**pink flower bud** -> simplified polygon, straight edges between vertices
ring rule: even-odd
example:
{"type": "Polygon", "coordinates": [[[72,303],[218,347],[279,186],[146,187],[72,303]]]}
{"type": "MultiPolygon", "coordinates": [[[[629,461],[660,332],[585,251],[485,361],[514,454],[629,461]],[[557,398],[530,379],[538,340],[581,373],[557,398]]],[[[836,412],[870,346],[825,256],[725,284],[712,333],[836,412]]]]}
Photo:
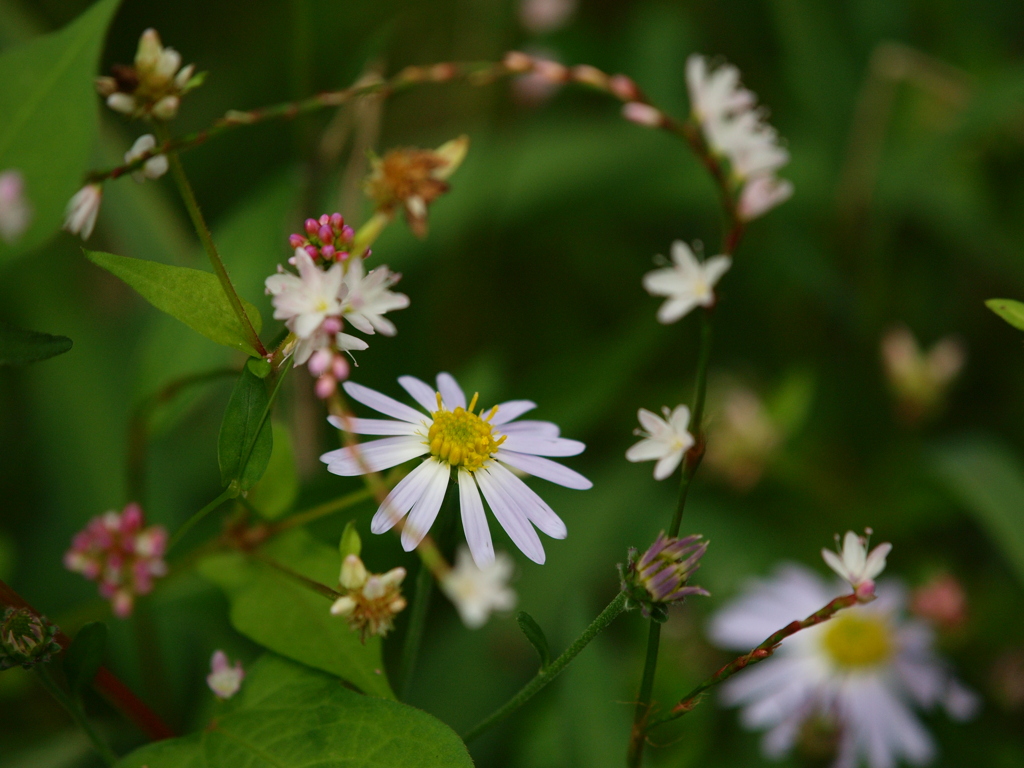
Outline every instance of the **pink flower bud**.
{"type": "Polygon", "coordinates": [[[629,102],[623,106],[622,114],[625,118],[637,124],[647,127],[660,127],[664,122],[664,116],[661,111],[649,105],[638,102],[629,102]]]}
{"type": "Polygon", "coordinates": [[[355,234],[353,228],[347,225],[344,225],[341,230],[340,236],[343,241],[348,242],[353,239],[355,234]]]}
{"type": "Polygon", "coordinates": [[[310,235],[315,235],[319,227],[319,223],[313,218],[307,218],[304,224],[304,228],[306,232],[310,235]]]}
{"type": "Polygon", "coordinates": [[[331,364],[334,358],[333,352],[328,349],[320,349],[312,355],[308,363],[308,369],[311,375],[318,377],[322,375],[328,368],[331,364]]]}
{"type": "Polygon", "coordinates": [[[608,86],[612,93],[623,101],[634,101],[640,96],[640,92],[634,81],[630,78],[622,74],[618,74],[611,77],[608,82],[608,86]]]}
{"type": "Polygon", "coordinates": [[[319,223],[321,227],[328,226],[330,222],[330,218],[328,214],[322,214],[319,218],[319,223]]]}
{"type": "Polygon", "coordinates": [[[330,226],[326,225],[322,225],[316,234],[323,243],[328,243],[333,241],[334,233],[330,226]]]}
{"type": "Polygon", "coordinates": [[[324,375],[317,379],[315,386],[315,393],[318,398],[323,400],[332,396],[337,388],[337,382],[331,375],[324,375]]]}
{"type": "Polygon", "coordinates": [[[326,317],[322,324],[322,330],[329,335],[333,335],[341,331],[343,327],[341,317],[326,317]]]}
{"type": "Polygon", "coordinates": [[[293,234],[289,236],[289,245],[294,249],[301,247],[306,243],[306,238],[298,234],[293,234]]]}
{"type": "Polygon", "coordinates": [[[321,248],[320,253],[323,259],[330,261],[334,259],[336,255],[336,250],[335,246],[331,245],[326,245],[321,248]]]}
{"type": "Polygon", "coordinates": [[[330,216],[330,223],[333,228],[337,230],[342,228],[344,224],[344,217],[338,212],[336,212],[330,216]]]}
{"type": "Polygon", "coordinates": [[[305,249],[310,258],[315,259],[319,256],[319,250],[316,246],[312,245],[307,245],[305,249]]]}
{"type": "Polygon", "coordinates": [[[504,66],[511,71],[516,72],[525,72],[531,69],[533,65],[533,58],[524,53],[516,51],[511,51],[505,54],[503,61],[504,66]]]}
{"type": "Polygon", "coordinates": [[[337,380],[342,381],[347,380],[350,372],[350,367],[347,359],[342,355],[337,355],[334,359],[331,368],[332,375],[337,380]]]}

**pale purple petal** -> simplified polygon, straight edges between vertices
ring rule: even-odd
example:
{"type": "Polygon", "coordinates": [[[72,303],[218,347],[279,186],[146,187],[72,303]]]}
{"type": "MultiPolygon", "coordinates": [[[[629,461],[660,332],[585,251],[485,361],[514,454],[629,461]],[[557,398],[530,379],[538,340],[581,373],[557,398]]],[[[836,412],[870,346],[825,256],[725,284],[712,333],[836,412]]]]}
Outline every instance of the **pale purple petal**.
{"type": "Polygon", "coordinates": [[[472,473],[464,469],[459,471],[458,476],[462,522],[467,542],[474,561],[481,570],[495,561],[493,545],[481,497],[472,473]]]}
{"type": "Polygon", "coordinates": [[[518,435],[509,435],[502,445],[504,449],[515,452],[535,455],[560,457],[565,456],[575,456],[585,451],[585,444],[579,441],[563,438],[554,438],[534,437],[520,434],[518,435]]]}
{"type": "Polygon", "coordinates": [[[505,424],[509,422],[532,409],[536,408],[536,404],[528,400],[514,400],[505,402],[499,404],[497,412],[491,421],[493,425],[505,424]]]}
{"type": "Polygon", "coordinates": [[[501,434],[509,435],[516,434],[533,437],[556,438],[560,436],[560,430],[558,426],[551,422],[536,420],[524,420],[502,425],[500,429],[495,431],[501,434]]]}
{"type": "Polygon", "coordinates": [[[453,410],[458,407],[465,408],[467,404],[465,394],[454,378],[449,373],[443,372],[438,374],[436,380],[438,387],[438,391],[441,392],[445,407],[449,410],[453,410]]]}
{"type": "Polygon", "coordinates": [[[423,462],[431,467],[427,470],[428,478],[427,485],[419,499],[411,510],[402,531],[401,542],[406,552],[416,548],[432,526],[438,514],[448,486],[450,473],[448,464],[432,459],[423,462]]]}
{"type": "Polygon", "coordinates": [[[529,558],[540,565],[546,561],[543,545],[525,513],[514,506],[501,488],[490,475],[488,469],[480,469],[474,473],[478,484],[494,515],[517,547],[529,558]]]}
{"type": "Polygon", "coordinates": [[[556,462],[541,457],[516,453],[500,449],[495,458],[504,463],[529,474],[571,489],[584,490],[590,489],[593,485],[590,480],[578,473],[556,462]]]}
{"type": "Polygon", "coordinates": [[[415,424],[420,424],[428,421],[428,417],[410,407],[374,390],[349,380],[343,384],[344,390],[355,400],[377,411],[401,420],[415,424]]]}
{"type": "Polygon", "coordinates": [[[402,376],[398,378],[399,384],[414,398],[416,402],[428,412],[432,413],[438,409],[436,393],[427,383],[413,376],[402,376]]]}
{"type": "Polygon", "coordinates": [[[552,509],[531,489],[521,480],[500,464],[496,463],[488,467],[491,475],[511,500],[522,508],[531,522],[542,532],[555,539],[564,539],[567,535],[567,529],[564,523],[552,509]]]}
{"type": "Polygon", "coordinates": [[[380,419],[367,419],[355,417],[338,417],[333,415],[328,417],[328,422],[337,429],[353,434],[370,435],[412,435],[417,434],[418,426],[402,421],[396,421],[380,419]]]}
{"type": "Polygon", "coordinates": [[[422,496],[430,480],[434,462],[430,460],[425,460],[396,485],[388,495],[378,509],[371,522],[371,532],[375,534],[383,533],[395,526],[409,511],[422,496]]]}
{"type": "Polygon", "coordinates": [[[345,476],[357,476],[390,468],[427,453],[428,448],[421,438],[401,436],[392,437],[334,450],[324,454],[319,458],[328,465],[328,471],[334,474],[345,476]]]}

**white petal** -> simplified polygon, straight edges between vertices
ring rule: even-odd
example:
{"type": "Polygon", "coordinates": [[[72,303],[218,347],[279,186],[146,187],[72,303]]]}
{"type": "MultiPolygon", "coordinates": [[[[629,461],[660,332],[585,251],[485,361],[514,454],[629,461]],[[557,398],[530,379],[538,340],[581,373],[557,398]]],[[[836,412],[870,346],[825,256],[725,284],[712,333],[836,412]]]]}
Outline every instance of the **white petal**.
{"type": "Polygon", "coordinates": [[[437,375],[436,382],[441,393],[445,406],[449,410],[453,410],[457,407],[465,408],[467,404],[464,392],[453,377],[449,373],[443,372],[437,375]]]}
{"type": "Polygon", "coordinates": [[[671,244],[671,257],[674,263],[687,272],[694,272],[699,267],[699,263],[691,249],[684,241],[676,240],[671,244]]]}
{"type": "Polygon", "coordinates": [[[886,557],[892,549],[892,544],[887,542],[877,545],[868,556],[864,568],[864,579],[872,580],[883,571],[886,565],[886,557]]]}
{"type": "Polygon", "coordinates": [[[862,544],[859,536],[854,531],[848,531],[845,535],[842,547],[842,559],[847,569],[850,574],[859,578],[863,576],[866,559],[866,547],[862,544]]]}
{"type": "Polygon", "coordinates": [[[713,287],[731,266],[731,260],[729,256],[723,255],[717,255],[710,258],[704,263],[703,268],[705,279],[708,285],[713,287]]]}
{"type": "Polygon", "coordinates": [[[535,420],[525,420],[507,424],[501,425],[501,429],[496,431],[502,434],[508,435],[517,434],[534,437],[553,438],[559,437],[560,433],[559,427],[551,422],[535,420]]]}
{"type": "Polygon", "coordinates": [[[562,438],[545,438],[514,434],[508,436],[502,447],[513,452],[545,456],[575,456],[585,451],[585,445],[579,441],[562,438]]]}
{"type": "Polygon", "coordinates": [[[684,453],[682,449],[677,449],[661,458],[656,464],[654,470],[653,475],[656,480],[662,480],[670,476],[681,463],[684,453]]]}
{"type": "Polygon", "coordinates": [[[494,515],[517,547],[529,558],[539,564],[543,564],[545,560],[543,545],[524,511],[517,508],[491,476],[488,469],[480,469],[474,473],[478,484],[494,515]]]}
{"type": "Polygon", "coordinates": [[[513,400],[499,404],[497,412],[490,423],[494,425],[506,424],[524,413],[536,408],[536,404],[528,400],[513,400]]]}
{"type": "Polygon", "coordinates": [[[686,290],[691,283],[682,277],[676,268],[662,268],[646,273],[642,279],[642,285],[651,295],[660,296],[672,296],[686,290]]]}
{"type": "Polygon", "coordinates": [[[567,488],[582,490],[589,490],[593,485],[591,481],[577,472],[551,460],[536,456],[517,453],[500,449],[495,457],[502,462],[536,477],[550,481],[567,488]]]}
{"type": "Polygon", "coordinates": [[[828,566],[843,579],[849,581],[851,577],[848,572],[844,563],[835,552],[822,547],[821,553],[822,557],[828,566]]]}
{"type": "Polygon", "coordinates": [[[428,448],[421,438],[402,436],[381,439],[351,447],[346,447],[325,453],[320,457],[331,473],[344,476],[356,476],[386,469],[398,465],[428,452],[428,448]]]}
{"type": "Polygon", "coordinates": [[[651,435],[657,435],[668,430],[669,424],[663,419],[656,414],[644,408],[640,408],[637,414],[638,420],[642,428],[651,435]]]}
{"type": "Polygon", "coordinates": [[[492,541],[482,501],[472,473],[460,468],[458,475],[461,515],[466,539],[474,561],[478,567],[482,569],[494,562],[495,558],[492,541]]]}
{"type": "Polygon", "coordinates": [[[364,386],[348,380],[343,385],[344,390],[355,400],[379,412],[410,423],[419,424],[427,420],[424,414],[383,394],[364,386]]]}
{"type": "Polygon", "coordinates": [[[506,492],[526,513],[531,522],[542,532],[555,539],[564,539],[567,535],[567,529],[564,523],[546,502],[542,499],[520,479],[500,464],[490,465],[489,470],[492,476],[506,492]]]}
{"type": "Polygon", "coordinates": [[[663,303],[659,308],[656,315],[659,322],[666,324],[672,323],[680,319],[697,306],[697,301],[690,297],[685,298],[672,298],[663,303]]]}
{"type": "Polygon", "coordinates": [[[414,399],[423,408],[431,414],[438,409],[436,397],[436,392],[427,384],[421,380],[415,377],[406,375],[398,378],[399,383],[414,399]]]}
{"type": "Polygon", "coordinates": [[[628,461],[633,462],[638,462],[662,459],[673,450],[671,446],[665,442],[648,439],[643,439],[629,448],[625,455],[628,461]]]}
{"type": "Polygon", "coordinates": [[[397,484],[388,495],[378,509],[371,522],[371,530],[375,535],[388,531],[402,519],[422,496],[431,477],[433,461],[425,460],[397,484]]]}
{"type": "Polygon", "coordinates": [[[381,419],[367,419],[355,417],[341,418],[333,415],[328,417],[329,423],[337,429],[353,434],[370,435],[413,435],[417,433],[418,427],[407,422],[381,419]]]}
{"type": "Polygon", "coordinates": [[[432,459],[423,462],[431,467],[427,472],[429,476],[426,488],[410,512],[402,531],[401,542],[405,551],[412,551],[420,543],[434,522],[442,504],[449,481],[450,472],[448,464],[432,459]]]}

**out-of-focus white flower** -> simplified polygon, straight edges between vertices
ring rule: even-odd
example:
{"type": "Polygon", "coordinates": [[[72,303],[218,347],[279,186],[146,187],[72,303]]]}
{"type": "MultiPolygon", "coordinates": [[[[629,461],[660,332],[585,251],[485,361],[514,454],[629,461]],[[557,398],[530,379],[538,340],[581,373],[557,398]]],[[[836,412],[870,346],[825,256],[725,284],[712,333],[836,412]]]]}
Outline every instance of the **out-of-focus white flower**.
{"type": "Polygon", "coordinates": [[[70,233],[81,237],[83,241],[89,238],[93,230],[98,214],[102,200],[102,188],[100,184],[92,183],[81,188],[70,200],[66,208],[63,228],[70,233]]]}
{"type": "Polygon", "coordinates": [[[401,274],[391,272],[387,266],[380,266],[366,273],[362,258],[352,257],[349,261],[344,278],[344,284],[347,288],[342,307],[343,315],[355,328],[364,333],[373,334],[377,331],[388,336],[396,335],[397,330],[394,324],[382,316],[387,312],[409,307],[410,301],[407,295],[389,290],[401,278],[401,274]]]}
{"type": "Polygon", "coordinates": [[[456,469],[463,525],[470,550],[478,567],[485,568],[496,559],[480,493],[516,546],[533,561],[542,564],[545,560],[544,548],[533,526],[553,538],[564,539],[568,530],[549,505],[512,472],[517,470],[575,489],[589,489],[592,484],[584,476],[545,457],[575,456],[584,450],[584,443],[560,437],[558,425],[542,421],[513,421],[536,406],[534,402],[515,399],[476,413],[477,395],[468,403],[463,391],[451,374],[438,373],[436,389],[412,376],[399,377],[399,383],[427,413],[419,411],[367,387],[348,381],[343,386],[349,397],[396,420],[329,417],[335,427],[353,434],[390,435],[382,439],[331,451],[321,456],[331,474],[356,476],[386,469],[425,455],[425,459],[395,486],[371,520],[371,532],[381,534],[404,520],[401,539],[404,550],[411,551],[422,541],[438,514],[452,475],[456,469]]]}
{"type": "Polygon", "coordinates": [[[696,54],[688,57],[686,65],[686,81],[691,100],[691,111],[695,119],[701,124],[718,123],[752,109],[756,104],[756,95],[741,86],[739,69],[732,65],[722,64],[713,70],[709,69],[707,61],[704,57],[696,54]]]}
{"type": "Polygon", "coordinates": [[[661,480],[669,477],[680,464],[684,455],[695,444],[695,439],[688,429],[690,417],[689,407],[680,404],[670,412],[667,406],[663,407],[664,419],[652,412],[642,408],[638,410],[638,419],[643,429],[634,433],[645,438],[629,448],[626,453],[627,461],[636,462],[657,460],[654,470],[654,479],[661,480]]]}
{"type": "Polygon", "coordinates": [[[731,257],[724,255],[716,255],[701,263],[683,241],[675,241],[672,245],[671,254],[674,265],[649,272],[643,278],[643,286],[651,295],[668,297],[658,310],[657,317],[660,322],[668,324],[679,320],[697,306],[708,307],[715,303],[714,287],[722,276],[731,267],[731,257]]]}
{"type": "Polygon", "coordinates": [[[874,599],[874,580],[885,568],[887,556],[892,549],[892,545],[887,542],[877,545],[868,554],[868,543],[871,530],[867,529],[865,536],[860,536],[851,530],[846,533],[840,550],[838,534],[836,538],[839,554],[823,548],[821,554],[827,565],[852,586],[860,599],[865,602],[874,599]]]}
{"type": "MultiPolygon", "coordinates": [[[[914,705],[928,710],[939,704],[956,720],[969,719],[978,707],[977,697],[960,684],[933,650],[933,634],[926,624],[904,618],[905,591],[894,582],[881,583],[876,602],[844,610],[830,620],[801,631],[785,640],[771,658],[733,677],[722,685],[721,696],[724,704],[742,706],[741,722],[749,729],[766,730],[762,749],[770,758],[780,758],[798,745],[802,730],[812,724],[824,725],[837,738],[835,768],[854,768],[863,761],[871,768],[891,768],[902,760],[919,765],[929,761],[935,753],[934,741],[912,712],[914,705]]],[[[801,565],[784,565],[768,580],[753,582],[739,597],[712,617],[710,639],[723,648],[747,651],[790,622],[804,618],[827,604],[838,590],[801,565]]]]}
{"type": "Polygon", "coordinates": [[[565,25],[576,11],[577,5],[577,0],[521,0],[519,7],[519,19],[524,28],[530,32],[537,34],[541,34],[554,31],[565,25]]]}
{"type": "Polygon", "coordinates": [[[755,177],[743,187],[738,204],[738,216],[745,221],[750,221],[760,216],[789,199],[792,195],[794,190],[793,184],[789,180],[779,179],[772,175],[755,177]]]}
{"type": "Polygon", "coordinates": [[[515,607],[517,600],[516,592],[507,586],[512,575],[514,566],[512,559],[504,553],[498,553],[493,561],[481,568],[475,562],[468,547],[460,547],[456,555],[456,565],[440,581],[440,586],[456,607],[463,622],[469,629],[476,629],[484,625],[493,611],[509,611],[515,607]]]}
{"type": "Polygon", "coordinates": [[[241,660],[236,661],[234,665],[230,665],[228,658],[222,650],[216,650],[212,656],[211,661],[211,672],[206,678],[208,686],[219,699],[226,700],[234,696],[238,691],[245,676],[241,660]]]}
{"type": "MultiPolygon", "coordinates": [[[[160,154],[152,157],[145,161],[141,168],[132,174],[133,178],[140,183],[148,179],[157,179],[166,173],[169,167],[166,155],[160,154]]],[[[126,164],[132,163],[155,148],[157,143],[154,134],[144,134],[137,139],[129,151],[125,154],[124,159],[126,164]]]]}
{"type": "Polygon", "coordinates": [[[755,392],[744,386],[734,385],[727,389],[722,396],[720,407],[714,409],[709,430],[711,435],[702,464],[713,473],[721,476],[740,491],[748,490],[757,484],[784,436],[784,429],[769,413],[761,399],[755,392]]]}
{"type": "Polygon", "coordinates": [[[0,239],[9,244],[13,244],[29,226],[32,216],[32,209],[24,194],[24,180],[22,174],[16,170],[7,170],[0,173],[0,239]]]}
{"type": "Polygon", "coordinates": [[[922,350],[912,332],[906,326],[896,326],[883,336],[881,344],[882,357],[886,375],[891,389],[899,402],[900,414],[908,422],[915,422],[932,415],[940,410],[948,390],[961,371],[966,359],[966,355],[963,344],[956,338],[948,337],[939,340],[927,353],[922,350]]]}

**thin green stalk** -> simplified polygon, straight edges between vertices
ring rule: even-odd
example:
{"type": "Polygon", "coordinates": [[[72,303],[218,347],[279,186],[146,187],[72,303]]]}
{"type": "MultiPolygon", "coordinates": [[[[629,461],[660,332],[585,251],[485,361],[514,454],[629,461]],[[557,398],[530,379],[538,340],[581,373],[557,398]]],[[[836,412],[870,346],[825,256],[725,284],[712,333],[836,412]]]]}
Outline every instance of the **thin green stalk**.
{"type": "Polygon", "coordinates": [[[255,559],[273,568],[297,581],[318,594],[333,601],[345,596],[341,593],[328,586],[307,577],[271,558],[258,552],[252,552],[248,554],[255,559]]]}
{"type": "Polygon", "coordinates": [[[407,700],[411,687],[411,683],[415,669],[425,630],[425,625],[432,597],[434,577],[427,565],[421,562],[417,574],[414,599],[402,651],[399,675],[401,698],[407,700]]]}
{"type": "Polygon", "coordinates": [[[171,538],[167,547],[168,552],[181,540],[190,529],[227,500],[237,497],[240,493],[239,488],[236,482],[232,482],[223,492],[184,522],[171,538]]]}
{"type": "MultiPolygon", "coordinates": [[[[259,355],[265,357],[267,353],[246,312],[239,296],[231,281],[226,269],[213,241],[212,235],[206,223],[193,190],[176,151],[167,151],[166,155],[175,181],[195,229],[210,260],[221,286],[241,324],[249,344],[259,355]]],[[[160,143],[170,142],[170,134],[161,122],[154,122],[154,130],[160,143]]]]}
{"type": "Polygon", "coordinates": [[[604,629],[625,610],[626,594],[621,591],[571,645],[558,657],[547,666],[541,669],[533,679],[529,682],[508,702],[464,734],[463,741],[469,742],[505,718],[519,708],[556,678],[575,657],[604,629]]]}
{"type": "Polygon", "coordinates": [[[328,515],[347,508],[373,497],[373,493],[369,488],[364,488],[303,511],[291,515],[275,523],[270,524],[268,535],[273,535],[292,528],[304,525],[328,515]]]}
{"type": "Polygon", "coordinates": [[[118,760],[117,755],[95,729],[78,703],[54,681],[46,665],[42,664],[36,667],[39,678],[46,689],[62,706],[85,732],[96,752],[100,755],[107,765],[113,766],[118,760]]]}

